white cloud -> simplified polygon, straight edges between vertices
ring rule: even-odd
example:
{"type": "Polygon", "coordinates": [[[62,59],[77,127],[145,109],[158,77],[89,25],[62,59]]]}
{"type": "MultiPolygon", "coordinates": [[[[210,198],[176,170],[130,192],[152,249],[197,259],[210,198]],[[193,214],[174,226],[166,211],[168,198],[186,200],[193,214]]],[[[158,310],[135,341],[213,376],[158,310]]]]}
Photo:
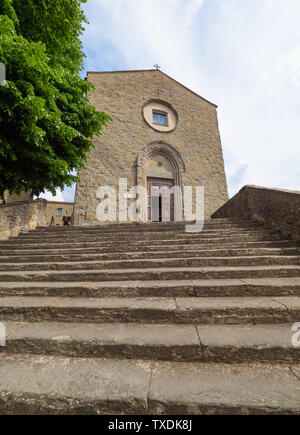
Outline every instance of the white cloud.
{"type": "Polygon", "coordinates": [[[204,1],[205,0],[196,0],[192,1],[189,1],[187,6],[187,10],[184,19],[184,26],[186,27],[190,27],[193,23],[195,20],[197,14],[203,5],[204,1]]]}
{"type": "Polygon", "coordinates": [[[47,191],[43,194],[41,194],[40,193],[39,198],[43,198],[49,201],[64,201],[63,195],[60,189],[57,189],[55,197],[51,192],[47,191]]]}
{"type": "Polygon", "coordinates": [[[74,201],[75,189],[76,185],[75,184],[71,187],[66,187],[62,192],[60,188],[56,190],[56,194],[54,197],[51,192],[47,191],[39,196],[41,198],[47,199],[49,201],[59,201],[72,202],[74,201]]]}
{"type": "Polygon", "coordinates": [[[294,49],[290,51],[284,56],[280,59],[276,65],[277,70],[282,73],[284,77],[291,80],[292,87],[300,87],[300,45],[294,49]]]}
{"type": "Polygon", "coordinates": [[[85,9],[90,22],[83,38],[84,48],[88,56],[86,63],[87,70],[127,69],[150,68],[157,62],[162,66],[162,70],[210,100],[219,104],[219,120],[230,193],[234,193],[246,183],[251,183],[284,188],[299,189],[300,179],[299,115],[300,59],[300,4],[299,0],[252,0],[247,2],[239,0],[165,0],[161,1],[135,0],[89,0],[85,9]]]}
{"type": "Polygon", "coordinates": [[[107,58],[116,69],[120,69],[125,65],[129,68],[152,68],[155,62],[159,62],[163,69],[178,76],[178,68],[181,64],[180,78],[186,77],[186,65],[194,65],[190,70],[190,75],[197,75],[193,46],[193,25],[196,21],[198,12],[203,4],[203,0],[165,0],[160,2],[156,1],[152,2],[143,0],[138,1],[134,0],[113,0],[109,2],[105,0],[89,0],[86,10],[90,22],[83,39],[85,49],[89,52],[97,53],[97,59],[89,55],[86,64],[88,70],[103,68],[103,63],[107,65],[107,58]],[[112,51],[115,51],[116,58],[112,60],[112,51]]]}

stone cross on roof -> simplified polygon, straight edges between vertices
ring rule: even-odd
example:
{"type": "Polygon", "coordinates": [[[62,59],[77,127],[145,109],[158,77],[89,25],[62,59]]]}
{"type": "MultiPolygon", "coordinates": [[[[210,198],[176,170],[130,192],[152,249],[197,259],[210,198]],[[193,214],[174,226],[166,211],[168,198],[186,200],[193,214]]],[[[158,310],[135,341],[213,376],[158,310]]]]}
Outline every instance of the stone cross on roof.
{"type": "Polygon", "coordinates": [[[153,66],[157,69],[155,70],[160,70],[161,67],[157,64],[156,64],[153,66]]]}

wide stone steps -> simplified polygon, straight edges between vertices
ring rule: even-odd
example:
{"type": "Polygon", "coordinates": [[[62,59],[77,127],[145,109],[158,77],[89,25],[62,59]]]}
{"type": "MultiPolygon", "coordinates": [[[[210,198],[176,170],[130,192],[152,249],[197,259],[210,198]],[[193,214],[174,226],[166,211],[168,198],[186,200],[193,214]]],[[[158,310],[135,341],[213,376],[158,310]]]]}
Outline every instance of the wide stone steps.
{"type": "MultiPolygon", "coordinates": [[[[166,231],[171,230],[175,232],[178,231],[184,231],[187,225],[191,225],[195,224],[195,221],[191,222],[177,222],[169,223],[171,222],[149,223],[145,224],[139,223],[126,223],[91,226],[71,226],[66,229],[65,227],[39,227],[33,231],[28,231],[31,233],[58,233],[67,231],[76,233],[80,232],[84,233],[91,232],[95,233],[99,232],[103,233],[110,232],[133,232],[166,231]]],[[[244,219],[232,219],[208,219],[204,220],[204,228],[230,228],[253,227],[263,227],[260,223],[255,222],[244,219]]]]}
{"type": "Polygon", "coordinates": [[[37,282],[41,282],[62,281],[66,282],[79,281],[116,281],[139,280],[152,280],[215,279],[240,278],[258,278],[287,277],[300,277],[300,265],[274,265],[270,266],[264,266],[214,267],[180,267],[133,269],[135,268],[125,269],[105,269],[95,270],[85,269],[81,270],[25,271],[0,271],[0,282],[8,281],[37,282]]]}
{"type": "Polygon", "coordinates": [[[0,271],[31,271],[81,270],[115,269],[126,268],[160,268],[163,261],[165,267],[194,267],[251,266],[278,265],[300,265],[300,256],[276,256],[271,256],[215,257],[210,257],[200,258],[196,257],[180,258],[168,258],[140,259],[89,261],[75,261],[69,262],[65,261],[57,262],[50,262],[50,257],[48,262],[15,263],[0,263],[0,271]]]}
{"type": "MultiPolygon", "coordinates": [[[[257,235],[253,236],[235,235],[219,238],[201,238],[201,236],[197,236],[193,238],[171,239],[170,240],[164,239],[151,239],[151,245],[159,245],[164,244],[169,245],[187,244],[191,245],[200,244],[204,246],[209,245],[222,245],[229,242],[232,243],[247,242],[270,241],[284,241],[284,238],[280,235],[268,236],[270,235],[257,235]]],[[[122,245],[128,248],[138,245],[141,246],[147,246],[147,240],[140,241],[131,239],[132,240],[126,240],[96,241],[94,240],[89,242],[85,241],[73,241],[71,244],[72,248],[87,248],[111,247],[117,249],[122,245]]],[[[39,242],[26,243],[18,241],[8,241],[0,244],[0,250],[7,248],[11,250],[16,249],[30,250],[35,248],[44,249],[54,249],[57,247],[58,243],[53,241],[48,243],[43,241],[39,242]]],[[[59,247],[63,249],[68,249],[70,246],[70,242],[59,240],[59,247]]]]}
{"type": "Polygon", "coordinates": [[[39,247],[19,249],[0,249],[0,256],[6,256],[40,255],[63,254],[69,255],[76,254],[88,254],[92,255],[101,254],[127,253],[133,250],[137,253],[142,252],[157,252],[158,248],[162,252],[173,252],[195,250],[205,252],[210,256],[212,251],[222,249],[227,251],[233,249],[248,250],[265,248],[266,249],[293,249],[299,251],[300,243],[292,240],[282,240],[280,241],[248,242],[203,244],[194,244],[191,246],[187,244],[159,244],[157,241],[157,244],[128,244],[97,247],[74,248],[71,244],[67,250],[57,245],[57,248],[39,249],[39,247]]]}
{"type": "Polygon", "coordinates": [[[125,281],[85,282],[0,282],[0,297],[5,296],[52,296],[102,298],[113,297],[124,298],[147,297],[227,297],[239,296],[243,297],[254,296],[300,296],[300,278],[258,278],[230,279],[188,280],[164,281],[160,280],[146,281],[125,281]]]}
{"type": "Polygon", "coordinates": [[[16,255],[15,251],[7,255],[0,255],[0,263],[8,263],[12,262],[17,263],[66,262],[73,261],[81,261],[88,262],[114,260],[155,259],[183,258],[208,257],[220,258],[225,257],[239,257],[243,256],[247,257],[261,256],[298,256],[300,260],[300,248],[250,248],[216,249],[204,250],[202,249],[172,250],[172,247],[166,250],[146,251],[121,252],[101,253],[77,253],[71,252],[57,254],[56,251],[52,251],[47,254],[41,254],[34,250],[28,254],[16,255]]]}
{"type": "MultiPolygon", "coordinates": [[[[106,233],[92,234],[66,232],[60,234],[60,239],[66,241],[82,240],[92,241],[94,240],[99,241],[104,240],[108,241],[119,240],[138,240],[161,239],[162,237],[166,240],[173,239],[201,237],[201,238],[229,236],[240,235],[252,236],[259,235],[267,235],[271,236],[281,234],[277,231],[267,231],[266,229],[258,227],[259,228],[246,228],[234,229],[230,228],[225,230],[218,229],[218,230],[213,229],[211,230],[205,229],[200,232],[192,233],[181,231],[174,234],[174,231],[168,231],[150,232],[144,233],[140,232],[132,233],[106,233]]],[[[43,240],[50,241],[54,241],[57,239],[57,235],[53,234],[39,234],[25,233],[17,237],[13,237],[5,242],[28,241],[39,241],[43,240]]]]}
{"type": "Polygon", "coordinates": [[[244,219],[206,220],[202,233],[186,233],[184,223],[106,225],[95,227],[40,228],[0,243],[0,320],[6,327],[6,347],[0,347],[0,413],[61,413],[122,414],[265,413],[300,413],[300,349],[294,346],[292,325],[300,321],[300,243],[244,219]]]}
{"type": "Polygon", "coordinates": [[[224,250],[239,249],[259,249],[263,248],[268,249],[299,249],[300,245],[291,240],[283,240],[279,241],[249,242],[203,244],[193,244],[192,246],[187,244],[149,244],[145,245],[139,244],[123,244],[98,247],[91,247],[77,248],[70,245],[68,249],[62,248],[58,244],[56,248],[40,249],[38,245],[34,248],[15,249],[0,249],[0,256],[40,255],[63,254],[69,255],[74,254],[102,254],[127,253],[133,250],[137,253],[142,252],[155,252],[159,249],[163,252],[173,252],[195,250],[205,252],[209,255],[211,251],[222,249],[224,250]]]}
{"type": "MultiPolygon", "coordinates": [[[[111,242],[121,240],[125,241],[129,240],[138,241],[161,240],[162,238],[167,241],[170,240],[194,239],[221,238],[241,236],[249,237],[256,236],[267,236],[270,238],[280,238],[280,233],[277,231],[269,232],[262,229],[256,229],[246,230],[242,229],[238,231],[234,230],[227,231],[215,230],[210,231],[204,230],[199,233],[188,233],[182,232],[175,234],[173,232],[137,233],[123,235],[119,233],[93,235],[83,234],[79,235],[69,234],[62,234],[60,240],[64,242],[75,242],[89,241],[104,242],[102,241],[111,242]]],[[[29,234],[9,239],[5,241],[4,244],[25,243],[32,243],[45,242],[49,243],[57,241],[57,237],[53,236],[40,235],[38,236],[29,234]]]]}
{"type": "Polygon", "coordinates": [[[158,298],[153,297],[143,298],[92,298],[40,297],[1,297],[0,317],[3,321],[7,320],[22,321],[50,321],[99,323],[114,322],[122,323],[133,322],[143,323],[190,324],[228,324],[261,323],[296,323],[300,317],[300,299],[296,297],[238,297],[234,298],[230,297],[225,298],[217,297],[203,298],[199,297],[179,298],[170,297],[158,298]]]}
{"type": "MultiPolygon", "coordinates": [[[[124,233],[119,232],[111,233],[101,233],[97,234],[83,233],[75,234],[66,232],[61,234],[60,239],[66,242],[73,242],[75,238],[77,241],[103,241],[126,240],[135,240],[139,241],[161,239],[163,234],[164,240],[183,239],[181,238],[192,239],[199,237],[204,238],[218,238],[230,236],[249,236],[262,235],[275,236],[281,234],[277,231],[268,231],[259,227],[257,228],[249,228],[218,230],[211,229],[211,230],[204,229],[200,233],[176,232],[174,235],[174,231],[147,232],[133,233],[134,232],[124,233]]],[[[39,241],[49,242],[56,241],[57,236],[48,234],[36,234],[28,233],[18,237],[13,237],[6,241],[7,244],[11,244],[22,241],[31,242],[41,242],[39,241]]]]}
{"type": "Polygon", "coordinates": [[[93,324],[87,323],[37,322],[18,322],[6,321],[6,344],[5,353],[25,353],[54,355],[72,357],[80,357],[84,354],[86,358],[118,358],[195,362],[220,362],[224,363],[261,362],[300,363],[300,348],[293,347],[291,337],[291,324],[235,325],[196,325],[119,323],[93,324]]]}
{"type": "Polygon", "coordinates": [[[52,356],[28,355],[24,354],[16,355],[2,354],[0,358],[0,413],[13,414],[149,414],[175,414],[299,414],[300,410],[299,396],[300,376],[298,365],[240,364],[168,362],[163,361],[123,360],[95,358],[75,358],[52,356]]]}

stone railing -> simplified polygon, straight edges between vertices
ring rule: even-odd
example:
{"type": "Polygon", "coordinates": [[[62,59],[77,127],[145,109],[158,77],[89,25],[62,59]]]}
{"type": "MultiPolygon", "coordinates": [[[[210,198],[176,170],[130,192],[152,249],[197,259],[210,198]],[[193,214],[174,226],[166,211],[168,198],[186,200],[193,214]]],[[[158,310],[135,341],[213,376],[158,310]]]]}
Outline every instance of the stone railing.
{"type": "Polygon", "coordinates": [[[270,228],[280,230],[284,235],[289,236],[300,241],[300,192],[255,186],[248,185],[243,187],[240,191],[211,216],[214,218],[247,218],[261,223],[270,228]]]}
{"type": "Polygon", "coordinates": [[[33,230],[38,226],[46,226],[46,211],[47,201],[43,199],[36,199],[38,200],[21,201],[0,205],[0,240],[5,240],[13,236],[17,236],[20,232],[22,228],[33,230]]]}

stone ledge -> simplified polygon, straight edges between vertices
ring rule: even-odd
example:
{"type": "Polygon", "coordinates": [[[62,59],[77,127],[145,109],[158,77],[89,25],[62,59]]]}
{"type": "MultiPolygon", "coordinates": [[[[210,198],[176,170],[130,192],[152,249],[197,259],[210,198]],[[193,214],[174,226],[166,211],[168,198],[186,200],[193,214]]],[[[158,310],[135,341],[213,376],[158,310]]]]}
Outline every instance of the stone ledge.
{"type": "Polygon", "coordinates": [[[245,185],[239,192],[212,215],[212,219],[225,218],[247,218],[262,223],[267,227],[279,230],[285,235],[295,239],[300,240],[300,191],[293,191],[249,185],[245,185]]]}

